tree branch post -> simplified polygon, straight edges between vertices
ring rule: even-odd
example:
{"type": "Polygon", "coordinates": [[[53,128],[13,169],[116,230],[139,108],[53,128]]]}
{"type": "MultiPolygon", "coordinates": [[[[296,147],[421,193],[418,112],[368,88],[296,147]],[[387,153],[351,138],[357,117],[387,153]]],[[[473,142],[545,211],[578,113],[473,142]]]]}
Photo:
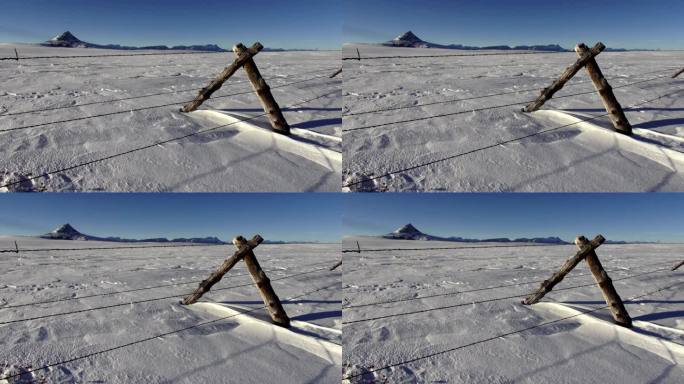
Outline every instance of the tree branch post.
{"type": "MultiPolygon", "coordinates": [[[[285,311],[280,300],[273,289],[267,276],[260,266],[251,247],[244,256],[244,261],[268,311],[274,324],[287,328],[290,328],[290,320],[285,311]]],[[[233,239],[233,243],[239,250],[249,246],[247,241],[243,236],[239,236],[233,239]]]]}
{"type": "Polygon", "coordinates": [[[246,242],[230,257],[223,262],[220,267],[206,279],[201,282],[195,292],[185,298],[182,302],[182,304],[187,305],[197,302],[202,296],[204,294],[210,290],[212,286],[221,280],[221,278],[241,260],[249,254],[251,254],[253,249],[257,247],[264,239],[259,235],[255,235],[252,240],[246,242]]]}
{"type": "MultiPolygon", "coordinates": [[[[278,133],[286,135],[290,135],[290,128],[284,117],[280,108],[273,96],[268,85],[261,75],[253,59],[250,57],[245,62],[243,66],[252,85],[269,119],[273,130],[278,133]]],[[[248,49],[241,43],[233,47],[234,52],[239,58],[248,49]]]]}
{"type": "Polygon", "coordinates": [[[674,271],[681,267],[683,264],[684,266],[684,261],[683,261],[679,263],[672,268],[672,271],[674,271]]]}
{"type": "MultiPolygon", "coordinates": [[[[614,94],[611,87],[603,75],[601,70],[596,61],[593,57],[587,61],[585,67],[596,89],[616,131],[628,135],[632,135],[632,127],[627,119],[621,106],[614,94]]],[[[581,57],[589,52],[589,48],[585,44],[581,43],[575,47],[576,54],[581,57]]]]}
{"type": "Polygon", "coordinates": [[[522,301],[523,304],[528,305],[538,303],[546,294],[552,290],[554,286],[561,282],[566,275],[578,264],[605,241],[605,238],[601,235],[597,235],[594,239],[584,246],[573,256],[565,261],[558,272],[554,273],[550,279],[544,281],[536,292],[532,294],[522,301]]]}
{"type": "Polygon", "coordinates": [[[218,77],[214,80],[206,87],[200,90],[196,98],[191,102],[185,105],[181,110],[183,112],[190,112],[194,111],[216,91],[222,87],[223,83],[227,80],[249,60],[263,49],[263,45],[257,41],[251,48],[245,50],[227,67],[220,73],[218,77]]]}
{"type": "Polygon", "coordinates": [[[528,104],[522,111],[525,112],[532,112],[537,110],[558,91],[563,88],[566,82],[571,79],[574,75],[592,59],[606,48],[603,43],[599,42],[586,53],[581,56],[577,61],[568,67],[566,69],[557,80],[552,83],[552,85],[542,90],[540,96],[534,101],[528,104]]]}
{"type": "MultiPolygon", "coordinates": [[[[585,259],[595,280],[598,285],[607,304],[608,304],[614,320],[617,324],[628,328],[632,328],[632,320],[625,307],[623,302],[612,283],[612,281],[602,266],[595,251],[591,250],[587,255],[585,259]]],[[[576,238],[575,243],[580,250],[590,245],[589,242],[583,235],[576,238]]]]}

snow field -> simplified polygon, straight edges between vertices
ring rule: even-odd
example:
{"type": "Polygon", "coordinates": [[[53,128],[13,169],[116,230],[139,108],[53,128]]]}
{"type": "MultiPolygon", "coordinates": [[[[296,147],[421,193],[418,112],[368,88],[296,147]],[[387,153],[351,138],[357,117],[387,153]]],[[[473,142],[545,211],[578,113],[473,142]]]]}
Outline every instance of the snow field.
{"type": "MultiPolygon", "coordinates": [[[[23,372],[18,382],[50,381],[72,383],[90,381],[123,382],[222,382],[228,378],[242,382],[270,381],[275,377],[286,383],[339,381],[341,350],[340,271],[327,271],[339,258],[339,244],[299,244],[273,245],[263,244],[254,251],[293,322],[293,329],[285,330],[271,324],[260,297],[245,267],[240,263],[204,296],[199,305],[183,306],[179,302],[182,297],[192,291],[235,249],[231,246],[22,253],[1,255],[0,264],[6,273],[0,285],[0,360],[5,374],[23,372]],[[30,373],[30,369],[92,353],[150,337],[148,341],[30,373]],[[189,327],[185,331],[154,338],[155,335],[189,327]],[[78,300],[73,298],[99,294],[103,295],[78,300]],[[87,310],[80,313],[57,315],[78,310],[87,310]],[[49,316],[25,322],[21,319],[49,316]]],[[[79,242],[3,236],[0,240],[0,249],[13,249],[15,239],[23,249],[42,248],[113,246],[107,242],[79,242]]]]}
{"type": "MultiPolygon", "coordinates": [[[[201,107],[223,116],[220,123],[206,117],[206,112],[180,113],[178,108],[191,99],[232,60],[232,53],[223,54],[34,60],[0,62],[0,72],[5,80],[0,88],[0,129],[5,141],[3,160],[0,164],[0,185],[22,180],[20,184],[5,186],[4,190],[87,191],[330,191],[339,190],[341,156],[340,79],[327,77],[339,67],[339,52],[264,52],[255,56],[255,60],[294,132],[287,145],[278,145],[283,140],[271,132],[268,121],[243,71],[239,71],[201,107]],[[25,180],[38,175],[203,130],[208,132],[34,180],[25,180]],[[42,124],[115,112],[125,112],[106,116],[52,124],[42,124]],[[235,120],[239,116],[251,120],[213,130],[209,129],[235,120]],[[68,108],[23,114],[21,112],[72,106],[68,108]],[[163,107],[134,111],[130,110],[163,105],[163,107]],[[320,166],[320,156],[327,159],[325,166],[320,166]],[[325,152],[311,158],[310,153],[325,152]],[[130,99],[142,95],[153,96],[130,99]],[[303,152],[296,152],[308,144],[303,152]]],[[[92,55],[94,50],[21,46],[16,46],[23,55],[92,55]]],[[[12,53],[15,45],[1,45],[0,56],[12,53]]],[[[96,50],[95,54],[102,55],[121,51],[96,50]]]]}
{"type": "MultiPolygon", "coordinates": [[[[566,259],[577,251],[574,245],[564,246],[379,252],[345,253],[343,315],[343,374],[350,383],[390,382],[413,383],[419,382],[570,383],[576,382],[673,383],[684,379],[684,322],[681,318],[682,272],[669,270],[681,257],[682,245],[654,244],[605,245],[597,248],[597,253],[634,321],[634,329],[628,330],[613,324],[604,300],[584,262],[579,265],[538,304],[526,307],[519,302],[553,274],[566,259]],[[670,288],[641,297],[664,287],[670,288]],[[523,329],[527,331],[505,335],[523,329]]],[[[357,239],[362,249],[385,248],[457,247],[457,242],[407,241],[361,237],[344,239],[343,249],[355,249],[357,239]]]]}
{"type": "MultiPolygon", "coordinates": [[[[539,95],[539,90],[550,85],[566,67],[576,60],[576,53],[545,54],[344,61],[345,81],[343,87],[343,149],[344,157],[343,174],[345,190],[359,191],[476,191],[499,192],[532,191],[674,191],[684,189],[684,179],[681,172],[684,166],[684,122],[678,102],[684,80],[669,78],[682,64],[682,52],[604,52],[597,56],[597,60],[634,128],[635,135],[631,138],[615,133],[602,105],[585,71],[581,71],[537,113],[522,113],[521,108],[539,95]],[[506,144],[497,143],[587,119],[592,120],[506,144]],[[363,127],[452,113],[459,114],[357,130],[363,127]],[[489,146],[493,147],[427,166],[419,165],[489,146]],[[371,180],[367,179],[415,166],[421,167],[371,180]],[[470,110],[502,105],[509,106],[474,112],[470,110]],[[399,107],[405,108],[369,113],[364,112],[399,107]]],[[[363,56],[450,54],[453,50],[344,45],[344,57],[355,56],[357,46],[363,56]]]]}

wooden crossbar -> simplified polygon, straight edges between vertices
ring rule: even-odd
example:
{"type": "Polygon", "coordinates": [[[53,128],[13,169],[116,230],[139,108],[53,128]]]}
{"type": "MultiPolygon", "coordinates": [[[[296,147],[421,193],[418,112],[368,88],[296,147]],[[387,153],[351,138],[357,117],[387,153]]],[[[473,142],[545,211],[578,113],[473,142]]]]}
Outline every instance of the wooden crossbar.
{"type": "Polygon", "coordinates": [[[684,73],[684,68],[680,70],[673,75],[672,78],[677,78],[680,74],[684,73]]]}
{"type": "Polygon", "coordinates": [[[602,266],[595,251],[605,240],[604,236],[598,235],[591,242],[583,236],[576,237],[575,243],[579,250],[574,256],[570,258],[563,264],[558,272],[554,273],[550,279],[544,281],[536,292],[527,297],[522,303],[528,305],[537,303],[549,292],[578,264],[583,260],[586,261],[596,282],[599,287],[617,325],[628,327],[632,327],[632,322],[631,318],[627,312],[623,302],[612,283],[612,281],[605,270],[602,266]]]}
{"type": "MultiPolygon", "coordinates": [[[[616,131],[628,135],[632,135],[632,128],[626,117],[620,104],[614,94],[610,85],[603,75],[602,72],[593,56],[592,58],[587,61],[585,67],[596,89],[616,131]]],[[[581,57],[589,52],[589,48],[585,44],[581,43],[575,47],[576,54],[581,57]]]]}
{"type": "Polygon", "coordinates": [[[523,110],[525,112],[532,112],[537,110],[558,91],[562,89],[566,82],[569,80],[591,60],[606,48],[603,43],[599,42],[586,53],[582,54],[580,58],[574,63],[568,67],[566,69],[557,80],[552,83],[552,85],[542,90],[540,95],[537,99],[526,106],[523,110]]]}
{"type": "Polygon", "coordinates": [[[233,62],[220,73],[218,77],[214,80],[206,87],[200,90],[196,98],[191,102],[185,105],[181,110],[183,112],[191,112],[196,110],[205,100],[209,99],[214,92],[221,88],[224,82],[226,81],[249,60],[263,49],[263,45],[257,41],[254,45],[235,58],[233,62]]]}
{"type": "Polygon", "coordinates": [[[195,292],[185,298],[182,303],[186,305],[192,304],[198,301],[202,296],[204,294],[210,290],[213,285],[220,281],[222,277],[250,252],[260,244],[263,242],[263,238],[259,235],[255,235],[252,240],[249,241],[240,248],[230,257],[223,262],[216,271],[211,274],[207,279],[201,282],[195,292]]]}

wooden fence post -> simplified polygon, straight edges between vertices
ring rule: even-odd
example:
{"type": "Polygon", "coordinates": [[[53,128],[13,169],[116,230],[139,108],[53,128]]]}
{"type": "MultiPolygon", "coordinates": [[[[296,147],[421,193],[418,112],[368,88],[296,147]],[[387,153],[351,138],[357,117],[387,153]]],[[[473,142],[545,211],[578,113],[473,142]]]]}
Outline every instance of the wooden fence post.
{"type": "Polygon", "coordinates": [[[19,59],[19,55],[18,52],[16,48],[14,48],[16,60],[18,63],[19,59]]]}
{"type": "MultiPolygon", "coordinates": [[[[624,305],[622,300],[613,285],[612,281],[603,268],[594,250],[590,250],[585,259],[595,280],[600,288],[604,298],[610,309],[615,322],[620,325],[630,328],[632,327],[632,321],[624,305]]],[[[587,238],[583,236],[576,237],[575,243],[580,250],[590,245],[587,238]]]]}
{"type": "Polygon", "coordinates": [[[566,275],[589,254],[602,244],[606,239],[601,235],[597,235],[594,239],[581,249],[572,257],[565,261],[558,272],[554,273],[550,279],[544,281],[538,290],[522,301],[523,304],[528,305],[534,304],[540,301],[546,294],[552,290],[554,286],[561,282],[566,275]]]}
{"type": "Polygon", "coordinates": [[[340,261],[337,263],[329,269],[329,271],[333,271],[334,270],[340,266],[342,265],[342,261],[340,261]]]}
{"type": "MultiPolygon", "coordinates": [[[[245,62],[243,66],[252,85],[259,98],[264,110],[267,114],[274,131],[286,135],[290,135],[290,128],[284,117],[280,108],[273,96],[269,87],[261,75],[253,59],[250,57],[245,62]]],[[[241,43],[233,47],[234,53],[239,56],[248,49],[241,43]]]]}
{"type": "Polygon", "coordinates": [[[241,247],[230,257],[223,262],[221,266],[206,279],[201,282],[195,292],[185,298],[182,302],[182,304],[187,305],[197,302],[201,296],[210,290],[213,285],[220,281],[223,276],[242,259],[249,254],[251,254],[253,249],[257,247],[264,239],[259,235],[255,235],[252,240],[248,241],[241,247]]]}
{"type": "Polygon", "coordinates": [[[336,71],[336,72],[329,76],[329,78],[333,78],[337,76],[338,74],[342,73],[342,68],[340,68],[340,69],[336,71]]]}
{"type": "Polygon", "coordinates": [[[672,271],[674,271],[681,267],[683,264],[684,266],[684,261],[683,261],[679,263],[672,268],[672,271]]]}
{"type": "MultiPolygon", "coordinates": [[[[595,59],[593,57],[586,63],[585,67],[600,97],[616,131],[628,135],[632,135],[632,128],[626,117],[622,108],[615,96],[611,87],[603,75],[602,72],[595,59]]],[[[576,54],[581,57],[587,53],[589,49],[585,44],[581,43],[575,47],[576,54]]]]}
{"type": "Polygon", "coordinates": [[[190,112],[194,111],[217,90],[220,89],[224,82],[226,81],[249,60],[255,55],[263,49],[263,45],[257,41],[251,48],[247,49],[241,54],[227,67],[220,73],[218,77],[214,80],[206,87],[200,90],[196,98],[191,102],[185,105],[181,110],[183,112],[190,112]]]}
{"type": "Polygon", "coordinates": [[[566,68],[566,70],[561,74],[560,78],[554,81],[551,86],[542,90],[540,95],[537,99],[526,106],[523,110],[525,112],[532,112],[537,110],[558,91],[563,88],[564,84],[576,74],[588,62],[605,49],[605,45],[599,42],[586,53],[581,56],[575,63],[566,68]]]}
{"type": "MultiPolygon", "coordinates": [[[[272,287],[269,279],[260,266],[251,248],[244,257],[244,261],[259,292],[267,308],[273,323],[287,328],[290,327],[290,320],[285,311],[278,297],[272,287]]],[[[239,236],[233,239],[233,243],[239,250],[249,245],[247,241],[243,236],[239,236]]]]}
{"type": "Polygon", "coordinates": [[[672,78],[676,78],[677,77],[681,74],[684,73],[684,68],[674,74],[672,77],[672,78]]]}

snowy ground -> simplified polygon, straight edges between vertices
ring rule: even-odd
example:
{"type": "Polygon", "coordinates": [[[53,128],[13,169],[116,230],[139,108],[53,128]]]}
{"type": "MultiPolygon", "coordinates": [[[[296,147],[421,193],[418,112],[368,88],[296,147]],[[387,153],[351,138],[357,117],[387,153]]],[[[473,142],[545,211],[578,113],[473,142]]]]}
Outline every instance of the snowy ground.
{"type": "MultiPolygon", "coordinates": [[[[602,310],[471,346],[466,344],[575,314],[581,311],[606,306],[585,263],[581,264],[538,304],[530,306],[519,304],[522,297],[538,288],[541,281],[550,277],[565,260],[577,251],[574,245],[567,246],[378,252],[345,254],[343,322],[464,303],[457,307],[343,325],[344,376],[361,374],[349,382],[436,383],[555,383],[601,382],[622,383],[674,383],[684,381],[684,290],[680,286],[625,303],[635,325],[631,330],[614,325],[608,311],[602,310]],[[443,354],[371,373],[363,372],[460,346],[466,347],[443,354]],[[345,306],[463,291],[471,292],[384,304],[349,308],[345,306]],[[477,304],[470,302],[519,295],[520,298],[500,300],[477,304]],[[590,286],[564,290],[559,289],[586,284],[590,286]],[[503,285],[509,286],[475,291],[471,290],[503,285]]],[[[626,299],[678,283],[684,284],[684,271],[670,272],[670,267],[683,257],[684,245],[603,245],[596,251],[621,297],[626,299]],[[622,280],[618,279],[667,267],[667,269],[622,280]]],[[[375,238],[344,238],[343,249],[355,249],[357,239],[362,249],[474,246],[450,242],[388,240],[375,238]]]]}
{"type": "MultiPolygon", "coordinates": [[[[233,52],[221,54],[31,60],[19,61],[0,61],[0,130],[156,105],[173,104],[165,107],[0,133],[3,141],[0,164],[0,185],[187,134],[264,113],[242,69],[200,107],[214,112],[199,111],[188,114],[177,112],[182,105],[196,96],[198,89],[207,85],[233,58],[233,52]],[[6,115],[31,110],[60,107],[166,92],[167,94],[129,100],[25,114],[6,115]],[[240,92],[245,94],[222,98],[216,97],[240,92]]],[[[10,187],[11,190],[91,191],[338,191],[341,177],[341,77],[328,78],[340,65],[340,52],[261,52],[254,58],[293,130],[292,137],[272,134],[267,118],[263,117],[87,166],[10,187]],[[287,107],[328,93],[327,96],[293,107],[287,107]],[[283,87],[279,86],[316,77],[320,78],[283,87]]],[[[114,51],[95,49],[46,48],[36,46],[0,44],[0,57],[14,56],[15,46],[21,56],[136,54],[147,52],[114,51]]]]}
{"type": "MultiPolygon", "coordinates": [[[[260,245],[255,253],[281,300],[324,288],[283,304],[293,323],[293,328],[288,330],[272,325],[242,262],[196,304],[187,307],[179,304],[180,296],[191,291],[234,250],[234,246],[54,252],[0,253],[0,323],[25,318],[147,299],[177,295],[173,298],[10,324],[0,324],[0,378],[19,369],[35,368],[203,322],[234,315],[250,308],[262,308],[252,312],[84,359],[23,375],[11,383],[37,383],[44,379],[57,383],[166,383],[231,382],[251,383],[272,382],[276,377],[280,383],[335,383],[340,381],[341,359],[341,312],[340,269],[329,273],[328,269],[339,259],[339,244],[292,244],[288,245],[260,245]],[[184,282],[189,284],[53,303],[11,308],[7,306],[184,282]],[[323,268],[311,273],[290,277],[287,276],[323,268]]],[[[17,240],[20,248],[55,248],[128,246],[120,243],[43,240],[24,237],[0,237],[0,249],[14,248],[13,240],[17,240]]]]}
{"type": "MultiPolygon", "coordinates": [[[[539,95],[539,90],[550,85],[566,67],[576,60],[576,53],[546,54],[344,61],[343,115],[385,108],[400,107],[509,92],[504,95],[343,117],[343,130],[378,124],[519,102],[521,105],[347,132],[343,133],[344,185],[424,163],[606,113],[586,72],[582,70],[539,111],[530,114],[519,111],[525,104],[539,95]],[[583,95],[563,98],[558,97],[581,92],[591,92],[583,95]]],[[[684,94],[684,78],[670,79],[671,75],[684,65],[684,52],[603,52],[596,58],[623,108],[670,93],[674,94],[625,112],[636,133],[631,138],[615,133],[607,117],[601,118],[446,161],[351,186],[351,190],[428,191],[679,191],[684,189],[684,107],[678,102],[684,94]],[[664,78],[624,87],[619,86],[660,76],[664,78]]],[[[367,45],[344,45],[343,57],[355,57],[358,46],[362,57],[400,55],[478,54],[480,52],[430,49],[392,48],[367,45]]]]}

